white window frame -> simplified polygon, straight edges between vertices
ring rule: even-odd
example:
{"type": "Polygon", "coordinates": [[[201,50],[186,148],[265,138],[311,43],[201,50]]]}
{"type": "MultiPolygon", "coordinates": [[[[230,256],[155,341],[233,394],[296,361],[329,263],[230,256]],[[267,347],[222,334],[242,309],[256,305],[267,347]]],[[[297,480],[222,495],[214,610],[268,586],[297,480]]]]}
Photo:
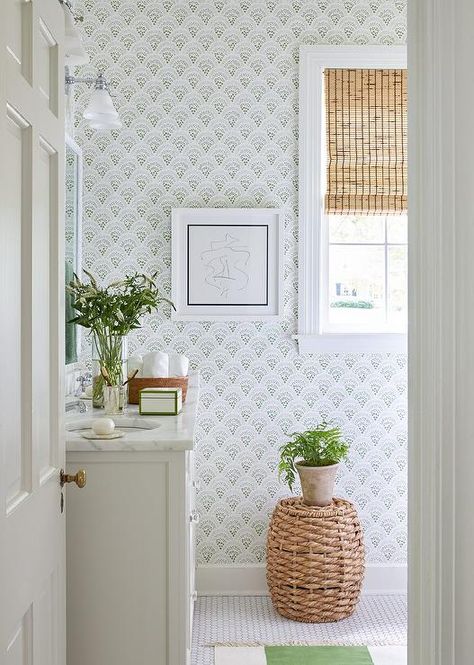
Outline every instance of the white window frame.
{"type": "Polygon", "coordinates": [[[321,271],[324,261],[325,246],[323,246],[324,221],[322,172],[324,140],[323,87],[323,73],[326,68],[403,69],[407,67],[406,46],[300,46],[299,104],[299,260],[298,333],[295,337],[300,353],[331,352],[406,352],[407,338],[406,333],[355,333],[322,333],[321,305],[323,301],[321,271]]]}

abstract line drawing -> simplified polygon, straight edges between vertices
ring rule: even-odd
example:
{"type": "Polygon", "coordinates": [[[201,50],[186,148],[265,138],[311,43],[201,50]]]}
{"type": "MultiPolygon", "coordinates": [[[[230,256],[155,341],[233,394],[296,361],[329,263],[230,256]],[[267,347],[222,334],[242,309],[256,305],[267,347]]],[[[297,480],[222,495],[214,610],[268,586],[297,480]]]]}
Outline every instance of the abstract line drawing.
{"type": "Polygon", "coordinates": [[[248,285],[250,277],[247,268],[251,255],[249,248],[236,237],[227,233],[223,240],[210,241],[209,249],[202,251],[200,255],[202,264],[206,271],[205,282],[210,286],[218,291],[221,298],[227,299],[234,293],[245,290],[248,285]]]}
{"type": "Polygon", "coordinates": [[[172,210],[172,292],[177,309],[173,318],[184,320],[212,320],[219,319],[256,321],[280,318],[282,302],[281,262],[282,214],[280,210],[272,208],[178,208],[172,210]]]}

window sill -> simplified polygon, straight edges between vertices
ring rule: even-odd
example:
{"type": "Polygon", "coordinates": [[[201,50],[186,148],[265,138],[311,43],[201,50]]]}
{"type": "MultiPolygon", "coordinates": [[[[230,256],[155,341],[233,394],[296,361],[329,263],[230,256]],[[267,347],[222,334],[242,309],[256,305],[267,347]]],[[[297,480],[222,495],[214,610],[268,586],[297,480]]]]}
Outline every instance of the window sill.
{"type": "Polygon", "coordinates": [[[363,333],[351,334],[335,333],[333,334],[324,334],[316,335],[306,334],[292,336],[298,343],[299,354],[318,353],[407,353],[407,335],[399,333],[363,333]]]}

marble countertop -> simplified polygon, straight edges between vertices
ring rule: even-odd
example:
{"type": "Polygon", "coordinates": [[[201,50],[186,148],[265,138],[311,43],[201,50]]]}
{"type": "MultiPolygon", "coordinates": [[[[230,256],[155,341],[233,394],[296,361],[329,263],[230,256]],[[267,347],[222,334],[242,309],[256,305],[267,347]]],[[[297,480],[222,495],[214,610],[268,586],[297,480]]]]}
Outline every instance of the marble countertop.
{"type": "Polygon", "coordinates": [[[192,450],[194,446],[194,430],[199,394],[199,379],[198,374],[190,375],[189,384],[186,401],[180,414],[176,416],[139,416],[137,405],[129,405],[123,415],[111,416],[116,425],[116,429],[121,429],[125,431],[123,438],[107,440],[89,440],[81,436],[80,430],[90,429],[92,420],[104,416],[103,410],[97,409],[83,413],[67,414],[65,419],[66,435],[66,452],[117,451],[123,452],[130,451],[138,452],[153,451],[174,451],[192,450]]]}

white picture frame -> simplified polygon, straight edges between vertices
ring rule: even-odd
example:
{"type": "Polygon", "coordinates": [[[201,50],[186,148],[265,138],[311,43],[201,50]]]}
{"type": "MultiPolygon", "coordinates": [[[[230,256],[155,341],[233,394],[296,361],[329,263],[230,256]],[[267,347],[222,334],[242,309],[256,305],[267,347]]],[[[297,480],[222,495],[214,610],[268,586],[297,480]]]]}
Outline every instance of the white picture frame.
{"type": "Polygon", "coordinates": [[[172,299],[176,307],[171,316],[176,320],[203,320],[258,321],[278,320],[282,315],[283,304],[282,283],[282,211],[276,208],[178,208],[172,210],[172,299]]]}

